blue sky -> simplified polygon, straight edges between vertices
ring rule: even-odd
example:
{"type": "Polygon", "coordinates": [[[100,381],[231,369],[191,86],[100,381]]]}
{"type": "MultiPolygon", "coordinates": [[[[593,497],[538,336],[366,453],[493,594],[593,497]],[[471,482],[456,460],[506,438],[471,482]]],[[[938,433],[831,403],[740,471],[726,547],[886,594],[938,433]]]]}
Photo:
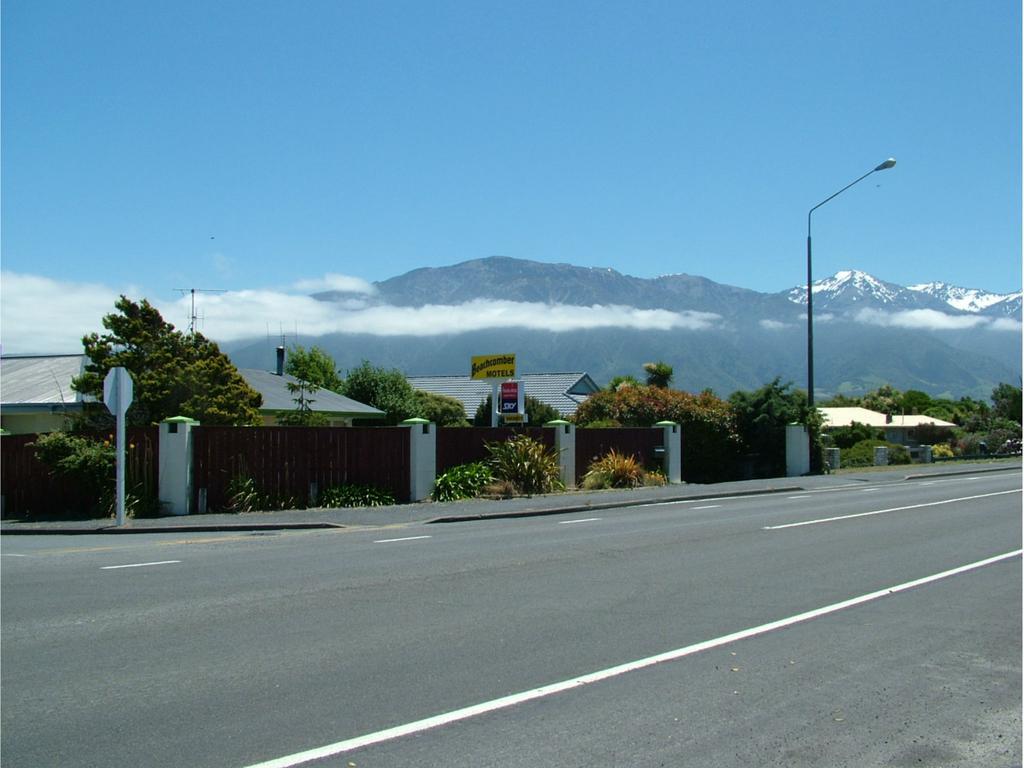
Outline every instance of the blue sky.
{"type": "Polygon", "coordinates": [[[116,0],[5,0],[2,7],[2,240],[3,348],[19,349],[50,294],[80,297],[47,344],[67,348],[120,292],[151,298],[178,325],[188,324],[176,287],[218,288],[262,299],[243,313],[260,327],[291,322],[289,306],[274,301],[322,284],[376,282],[412,269],[495,255],[613,268],[642,278],[681,271],[756,290],[779,291],[803,282],[807,209],[892,155],[897,167],[872,176],[814,214],[815,275],[854,267],[901,285],[937,280],[1005,293],[1021,289],[1021,4],[1017,2],[602,2],[205,2],[141,3],[116,0]]]}

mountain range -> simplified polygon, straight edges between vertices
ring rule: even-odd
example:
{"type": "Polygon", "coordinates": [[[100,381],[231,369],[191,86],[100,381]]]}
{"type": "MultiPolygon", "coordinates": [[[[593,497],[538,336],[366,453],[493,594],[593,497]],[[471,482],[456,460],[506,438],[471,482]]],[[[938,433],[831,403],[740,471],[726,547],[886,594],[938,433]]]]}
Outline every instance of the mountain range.
{"type": "MultiPolygon", "coordinates": [[[[737,389],[754,389],[777,377],[803,387],[806,380],[806,285],[777,293],[762,293],[683,273],[648,279],[629,276],[611,269],[546,263],[495,256],[444,267],[418,269],[374,284],[373,294],[332,291],[312,295],[342,312],[412,308],[441,310],[424,316],[424,326],[414,334],[351,333],[301,338],[303,346],[317,345],[333,356],[342,372],[365,360],[417,376],[467,373],[471,355],[515,352],[520,372],[585,371],[601,384],[619,373],[641,376],[643,362],[662,360],[675,368],[674,386],[691,391],[711,389],[724,397],[737,389]],[[518,306],[530,322],[510,325],[482,317],[492,305],[507,313],[518,306]],[[462,312],[467,319],[457,330],[446,324],[433,334],[429,319],[448,310],[462,312]]],[[[855,270],[844,270],[813,284],[816,396],[863,393],[887,382],[900,389],[919,389],[935,396],[987,398],[999,382],[1017,382],[1021,375],[1021,293],[1001,294],[936,282],[904,287],[855,270]]],[[[273,353],[266,341],[224,345],[231,358],[241,367],[269,367],[273,353]]]]}

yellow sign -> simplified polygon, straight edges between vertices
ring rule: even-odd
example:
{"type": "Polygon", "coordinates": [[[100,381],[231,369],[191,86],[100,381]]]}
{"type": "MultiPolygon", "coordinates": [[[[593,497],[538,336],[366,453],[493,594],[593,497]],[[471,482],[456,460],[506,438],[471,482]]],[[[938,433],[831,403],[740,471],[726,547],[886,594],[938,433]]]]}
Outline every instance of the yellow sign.
{"type": "Polygon", "coordinates": [[[502,419],[504,423],[509,424],[519,424],[524,423],[525,419],[523,414],[502,414],[502,419]]]}
{"type": "Polygon", "coordinates": [[[475,380],[515,378],[516,373],[515,354],[502,354],[498,355],[472,356],[471,361],[471,379],[475,380]]]}

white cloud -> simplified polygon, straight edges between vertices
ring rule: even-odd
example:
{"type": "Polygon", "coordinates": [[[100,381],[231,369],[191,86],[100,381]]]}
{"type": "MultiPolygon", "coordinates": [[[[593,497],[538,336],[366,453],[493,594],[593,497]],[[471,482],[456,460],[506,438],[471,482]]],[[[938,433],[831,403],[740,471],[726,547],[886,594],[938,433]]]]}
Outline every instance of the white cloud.
{"type": "Polygon", "coordinates": [[[313,293],[325,291],[334,291],[374,295],[377,291],[376,287],[371,283],[361,278],[333,273],[328,273],[319,278],[300,280],[293,284],[292,288],[297,291],[313,293]]]}
{"type": "Polygon", "coordinates": [[[76,353],[82,350],[81,338],[88,333],[103,331],[101,318],[112,311],[120,291],[101,285],[63,282],[44,277],[4,271],[0,275],[0,345],[5,353],[76,353]]]}
{"type": "Polygon", "coordinates": [[[1007,331],[1020,333],[1022,330],[1022,322],[1010,318],[998,318],[992,321],[991,329],[997,331],[1007,331]]]}
{"type": "Polygon", "coordinates": [[[865,308],[856,313],[855,318],[858,322],[887,327],[930,330],[959,330],[982,326],[996,327],[990,318],[974,315],[970,316],[952,315],[929,309],[909,310],[893,312],[886,312],[875,309],[865,308]]]}
{"type": "Polygon", "coordinates": [[[758,322],[762,328],[766,330],[781,330],[792,327],[792,324],[782,322],[770,319],[763,319],[758,322]]]}
{"type": "MultiPolygon", "coordinates": [[[[304,337],[334,333],[428,336],[517,327],[558,332],[603,328],[627,328],[645,330],[708,330],[722,319],[713,313],[639,309],[625,306],[576,306],[491,300],[477,300],[454,306],[399,307],[368,303],[355,297],[342,302],[322,302],[305,295],[267,290],[246,290],[197,295],[198,328],[204,335],[219,342],[261,337],[279,325],[297,329],[304,337]]],[[[101,317],[112,312],[120,291],[101,285],[65,283],[38,276],[2,273],[2,325],[0,335],[6,352],[79,352],[82,334],[102,330],[101,317]]],[[[183,330],[188,326],[192,299],[186,295],[170,301],[150,300],[168,322],[183,330]]],[[[327,276],[319,285],[346,286],[351,290],[373,288],[368,282],[342,276],[327,276]]],[[[136,299],[145,294],[139,290],[121,291],[136,299]]]]}

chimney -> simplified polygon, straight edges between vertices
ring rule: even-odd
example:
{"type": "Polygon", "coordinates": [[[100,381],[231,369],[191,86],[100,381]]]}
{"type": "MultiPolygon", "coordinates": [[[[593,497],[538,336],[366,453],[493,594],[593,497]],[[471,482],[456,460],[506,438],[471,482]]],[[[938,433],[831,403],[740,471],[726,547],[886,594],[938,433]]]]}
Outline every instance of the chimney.
{"type": "Polygon", "coordinates": [[[276,349],[276,375],[283,376],[284,372],[285,356],[285,350],[284,346],[278,346],[276,349]]]}

